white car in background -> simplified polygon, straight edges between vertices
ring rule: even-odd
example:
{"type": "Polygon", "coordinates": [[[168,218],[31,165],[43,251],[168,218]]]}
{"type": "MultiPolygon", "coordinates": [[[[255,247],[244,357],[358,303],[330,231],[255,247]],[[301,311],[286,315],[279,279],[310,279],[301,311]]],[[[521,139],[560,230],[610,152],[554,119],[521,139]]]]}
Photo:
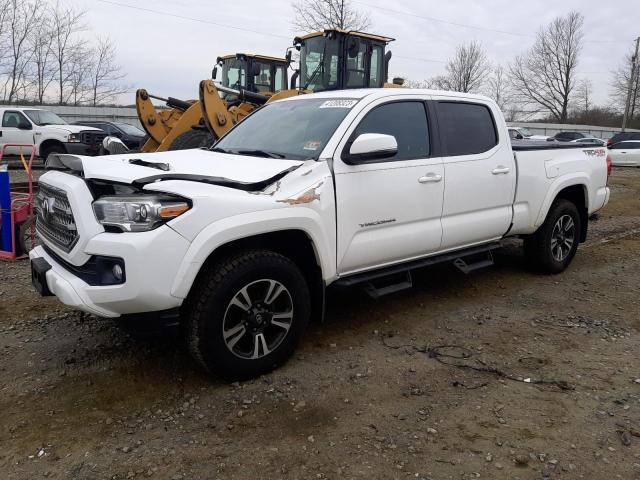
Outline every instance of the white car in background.
{"type": "Polygon", "coordinates": [[[573,140],[572,140],[568,143],[574,143],[587,144],[591,145],[595,147],[600,147],[605,146],[606,142],[602,139],[594,137],[585,137],[573,140]]]}
{"type": "Polygon", "coordinates": [[[622,141],[614,144],[608,147],[613,166],[636,166],[640,167],[640,140],[629,140],[627,141],[622,141]]]}

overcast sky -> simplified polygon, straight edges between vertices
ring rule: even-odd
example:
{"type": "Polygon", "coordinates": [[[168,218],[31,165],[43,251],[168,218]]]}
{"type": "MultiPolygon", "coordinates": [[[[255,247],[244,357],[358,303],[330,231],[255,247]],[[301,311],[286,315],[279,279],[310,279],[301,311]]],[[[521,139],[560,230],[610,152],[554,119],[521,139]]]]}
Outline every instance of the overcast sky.
{"type": "MultiPolygon", "coordinates": [[[[631,50],[634,40],[640,33],[640,1],[567,0],[515,2],[511,0],[449,0],[445,1],[419,0],[365,0],[351,3],[355,9],[368,12],[372,21],[371,32],[397,38],[389,47],[393,54],[389,77],[400,76],[414,80],[420,80],[442,73],[445,61],[454,53],[456,45],[473,40],[480,40],[492,62],[506,65],[516,55],[528,49],[533,42],[536,31],[555,17],[576,9],[585,15],[585,41],[579,65],[580,76],[588,78],[593,82],[595,103],[606,105],[609,93],[610,71],[621,63],[625,53],[631,50]],[[481,28],[453,25],[462,24],[481,28]]],[[[200,0],[68,0],[87,11],[87,23],[93,33],[110,36],[116,45],[120,62],[126,75],[125,82],[132,86],[132,93],[120,100],[124,103],[134,103],[134,89],[143,87],[155,94],[180,98],[197,98],[198,81],[208,78],[217,56],[237,52],[249,52],[282,57],[297,31],[290,24],[292,12],[291,0],[204,1],[200,0]],[[140,10],[146,8],[162,12],[168,15],[140,10]],[[120,6],[129,5],[139,9],[120,6]]]]}

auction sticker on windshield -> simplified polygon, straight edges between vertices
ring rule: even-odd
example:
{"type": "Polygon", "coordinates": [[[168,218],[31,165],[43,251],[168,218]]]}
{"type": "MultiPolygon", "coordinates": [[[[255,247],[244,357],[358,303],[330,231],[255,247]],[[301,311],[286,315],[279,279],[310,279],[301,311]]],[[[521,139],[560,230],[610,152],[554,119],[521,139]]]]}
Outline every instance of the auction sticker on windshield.
{"type": "Polygon", "coordinates": [[[331,100],[328,100],[322,103],[319,108],[352,108],[357,102],[357,100],[351,99],[335,99],[331,100]]]}
{"type": "Polygon", "coordinates": [[[305,142],[303,148],[305,150],[311,150],[315,151],[316,150],[321,146],[322,142],[318,140],[312,140],[305,142]]]}

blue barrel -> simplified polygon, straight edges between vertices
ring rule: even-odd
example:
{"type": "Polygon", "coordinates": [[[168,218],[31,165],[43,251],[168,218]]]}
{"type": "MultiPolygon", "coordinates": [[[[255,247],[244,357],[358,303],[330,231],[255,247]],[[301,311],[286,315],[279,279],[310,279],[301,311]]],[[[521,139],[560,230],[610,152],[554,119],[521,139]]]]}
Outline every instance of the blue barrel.
{"type": "Polygon", "coordinates": [[[0,242],[0,246],[3,251],[13,251],[13,233],[11,227],[11,198],[9,173],[6,165],[0,168],[0,205],[1,213],[0,242]]]}

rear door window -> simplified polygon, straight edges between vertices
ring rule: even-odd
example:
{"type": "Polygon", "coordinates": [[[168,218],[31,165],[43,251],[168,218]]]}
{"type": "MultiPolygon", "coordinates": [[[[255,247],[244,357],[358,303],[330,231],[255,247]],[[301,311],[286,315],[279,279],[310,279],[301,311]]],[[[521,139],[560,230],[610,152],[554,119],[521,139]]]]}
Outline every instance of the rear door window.
{"type": "Polygon", "coordinates": [[[437,103],[438,125],[445,155],[450,156],[481,154],[493,148],[498,142],[498,136],[494,120],[490,110],[486,105],[461,102],[454,102],[442,101],[437,103]]]}
{"type": "MultiPolygon", "coordinates": [[[[350,138],[354,141],[360,134],[369,133],[377,133],[395,136],[398,146],[398,151],[395,156],[383,160],[386,161],[408,160],[428,157],[430,152],[429,135],[426,111],[424,103],[419,101],[401,101],[381,105],[371,110],[360,123],[350,138]]],[[[350,141],[346,148],[350,148],[350,141]]]]}

